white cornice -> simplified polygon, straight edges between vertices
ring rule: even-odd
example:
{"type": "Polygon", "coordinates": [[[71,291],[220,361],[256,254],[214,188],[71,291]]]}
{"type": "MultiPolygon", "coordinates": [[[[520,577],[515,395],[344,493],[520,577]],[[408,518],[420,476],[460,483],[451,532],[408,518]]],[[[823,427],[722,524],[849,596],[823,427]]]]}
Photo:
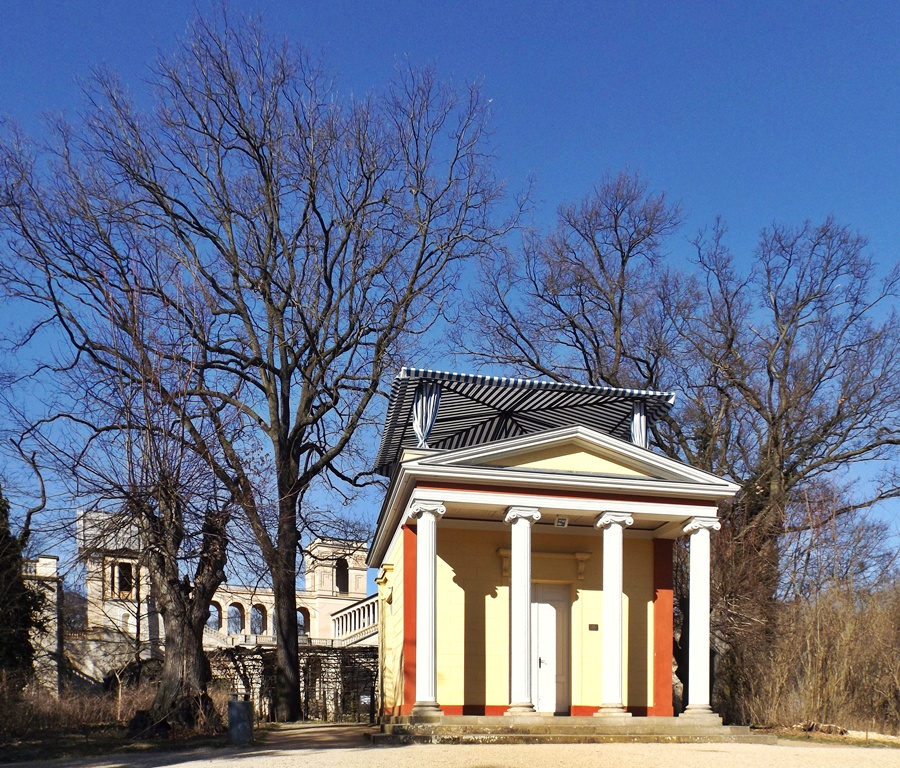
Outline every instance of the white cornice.
{"type": "Polygon", "coordinates": [[[399,468],[385,498],[369,558],[369,565],[379,568],[401,524],[402,513],[412,501],[430,501],[436,498],[435,488],[416,488],[418,482],[478,485],[491,485],[496,489],[487,492],[463,487],[441,489],[439,494],[443,503],[481,503],[499,506],[531,506],[550,511],[557,510],[598,514],[614,506],[615,510],[635,514],[648,514],[680,520],[697,516],[709,516],[714,504],[732,497],[740,486],[701,472],[704,477],[716,479],[717,483],[655,480],[650,478],[573,474],[528,469],[467,466],[437,466],[430,458],[427,463],[416,460],[404,463],[399,468]],[[659,502],[617,500],[613,503],[590,496],[607,494],[659,497],[659,502]],[[554,489],[567,494],[582,492],[584,496],[553,494],[554,489]]]}
{"type": "Polygon", "coordinates": [[[662,480],[652,478],[615,475],[604,475],[572,474],[532,469],[466,466],[426,466],[413,462],[401,469],[401,474],[409,478],[437,480],[450,483],[454,482],[473,483],[504,486],[511,485],[589,492],[622,493],[634,495],[668,496],[702,498],[717,501],[732,498],[739,489],[737,485],[721,480],[717,483],[662,480]]]}
{"type": "MultiPolygon", "coordinates": [[[[584,426],[572,426],[412,459],[399,465],[383,503],[369,559],[369,565],[379,566],[401,522],[401,515],[411,500],[434,500],[435,489],[419,492],[415,485],[424,481],[438,484],[487,485],[499,490],[480,495],[480,502],[507,506],[519,505],[593,513],[606,511],[603,503],[589,496],[610,494],[661,498],[659,503],[615,501],[616,511],[667,516],[709,516],[711,505],[731,498],[741,489],[738,485],[719,477],[584,426]],[[484,466],[486,462],[516,456],[535,450],[563,444],[573,444],[590,450],[650,477],[572,473],[519,467],[484,466]],[[554,496],[554,491],[585,495],[579,496],[554,496]],[[683,503],[682,498],[701,503],[683,503]],[[536,496],[530,488],[541,492],[536,496]]],[[[441,502],[479,502],[479,492],[462,488],[440,490],[441,502]]]]}
{"type": "Polygon", "coordinates": [[[596,450],[632,469],[667,480],[679,482],[690,482],[727,487],[735,494],[740,487],[712,474],[595,430],[580,426],[572,426],[442,453],[410,462],[425,467],[454,467],[480,465],[503,458],[512,457],[538,449],[555,445],[572,444],[596,450]]]}
{"type": "MultiPolygon", "coordinates": [[[[527,505],[549,512],[568,512],[588,516],[597,515],[610,510],[631,514],[640,514],[681,520],[690,517],[714,517],[716,507],[711,504],[681,503],[677,501],[656,503],[639,500],[634,501],[597,499],[534,494],[517,490],[484,492],[466,489],[449,489],[442,493],[445,503],[469,504],[478,503],[498,508],[527,505]]],[[[431,488],[411,490],[410,501],[435,495],[435,491],[431,488]]]]}

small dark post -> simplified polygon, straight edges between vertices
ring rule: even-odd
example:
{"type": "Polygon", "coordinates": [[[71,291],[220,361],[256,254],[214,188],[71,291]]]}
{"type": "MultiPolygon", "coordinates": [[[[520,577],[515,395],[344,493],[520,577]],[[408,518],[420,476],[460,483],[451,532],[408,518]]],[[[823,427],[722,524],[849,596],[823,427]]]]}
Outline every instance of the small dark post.
{"type": "Polygon", "coordinates": [[[253,743],[253,703],[247,694],[243,694],[242,701],[238,693],[233,693],[228,704],[228,730],[229,742],[235,746],[246,746],[253,743]]]}

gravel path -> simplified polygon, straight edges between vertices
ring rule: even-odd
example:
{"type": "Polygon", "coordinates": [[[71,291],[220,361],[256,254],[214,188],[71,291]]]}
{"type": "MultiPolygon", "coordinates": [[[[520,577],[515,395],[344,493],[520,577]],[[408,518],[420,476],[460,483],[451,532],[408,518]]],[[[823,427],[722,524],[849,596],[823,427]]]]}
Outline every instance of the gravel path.
{"type": "Polygon", "coordinates": [[[117,755],[95,758],[16,764],[22,768],[160,768],[167,766],[190,768],[234,766],[238,768],[473,768],[618,768],[631,764],[643,768],[879,768],[900,768],[900,749],[850,746],[783,741],[777,745],[713,744],[492,745],[372,747],[364,738],[364,729],[352,727],[302,726],[283,729],[267,734],[263,743],[247,749],[222,748],[199,751],[117,755]]]}

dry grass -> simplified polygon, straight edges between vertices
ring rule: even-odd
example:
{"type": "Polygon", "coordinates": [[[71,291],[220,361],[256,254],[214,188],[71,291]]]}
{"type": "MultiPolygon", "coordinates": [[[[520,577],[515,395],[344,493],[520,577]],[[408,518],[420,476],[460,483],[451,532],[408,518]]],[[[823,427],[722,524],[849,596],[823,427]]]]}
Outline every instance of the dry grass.
{"type": "Polygon", "coordinates": [[[844,728],[900,734],[900,585],[894,585],[872,592],[836,587],[783,607],[771,645],[758,659],[757,671],[747,704],[752,721],[759,724],[791,726],[801,722],[836,723],[844,728]]]}
{"type": "MultiPolygon", "coordinates": [[[[199,737],[193,733],[172,733],[169,739],[148,742],[129,738],[127,725],[137,711],[149,708],[155,693],[155,685],[147,683],[140,686],[107,692],[66,690],[58,699],[39,687],[14,695],[7,691],[0,691],[0,703],[5,714],[0,720],[0,762],[69,757],[110,753],[205,746],[216,747],[225,743],[221,737],[199,737]]],[[[210,692],[216,707],[223,715],[227,709],[228,694],[214,689],[210,692]]]]}
{"type": "Polygon", "coordinates": [[[64,691],[59,698],[40,688],[31,688],[19,694],[14,694],[8,691],[0,691],[5,716],[0,720],[0,743],[7,744],[32,737],[45,732],[78,732],[86,729],[124,726],[137,710],[148,707],[154,695],[154,689],[149,684],[135,688],[124,688],[119,692],[80,692],[72,690],[64,691]]]}

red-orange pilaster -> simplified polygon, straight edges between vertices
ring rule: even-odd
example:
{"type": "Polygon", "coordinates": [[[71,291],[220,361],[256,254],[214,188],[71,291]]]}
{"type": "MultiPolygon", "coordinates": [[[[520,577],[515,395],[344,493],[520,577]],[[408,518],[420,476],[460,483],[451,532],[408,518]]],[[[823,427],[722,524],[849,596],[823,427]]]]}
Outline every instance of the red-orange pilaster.
{"type": "Polygon", "coordinates": [[[653,703],[647,710],[647,715],[672,717],[674,713],[672,697],[673,637],[673,540],[654,539],[653,573],[654,585],[653,614],[654,618],[653,649],[653,703]]]}
{"type": "Polygon", "coordinates": [[[416,530],[405,524],[403,529],[403,700],[400,714],[409,715],[416,701],[416,603],[417,599],[416,578],[417,559],[416,554],[416,530]]]}

